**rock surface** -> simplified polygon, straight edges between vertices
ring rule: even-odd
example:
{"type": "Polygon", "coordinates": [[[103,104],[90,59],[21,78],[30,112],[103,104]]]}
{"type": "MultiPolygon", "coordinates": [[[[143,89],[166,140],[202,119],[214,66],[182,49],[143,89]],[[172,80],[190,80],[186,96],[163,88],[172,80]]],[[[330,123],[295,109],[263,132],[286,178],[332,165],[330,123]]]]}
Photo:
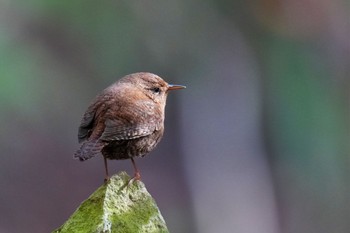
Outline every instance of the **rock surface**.
{"type": "Polygon", "coordinates": [[[128,185],[130,178],[125,172],[121,172],[111,177],[109,182],[103,185],[94,192],[88,199],[84,201],[66,222],[59,228],[52,232],[57,233],[120,233],[118,232],[127,233],[143,232],[148,233],[169,232],[165,222],[154,200],[146,189],[144,184],[140,181],[134,181],[128,185]]]}

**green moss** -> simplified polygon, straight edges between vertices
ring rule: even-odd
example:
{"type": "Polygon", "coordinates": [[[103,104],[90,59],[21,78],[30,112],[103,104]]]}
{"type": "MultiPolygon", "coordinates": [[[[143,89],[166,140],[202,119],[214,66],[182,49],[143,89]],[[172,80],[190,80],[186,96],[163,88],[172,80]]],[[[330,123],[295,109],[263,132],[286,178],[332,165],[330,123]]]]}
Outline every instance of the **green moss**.
{"type": "Polygon", "coordinates": [[[79,207],[67,221],[67,222],[58,229],[54,231],[59,233],[72,232],[96,233],[105,232],[117,233],[121,232],[125,233],[130,232],[168,232],[163,218],[155,202],[151,196],[147,191],[143,183],[138,180],[128,185],[130,178],[124,171],[110,178],[109,183],[102,186],[97,190],[85,201],[79,207]]]}

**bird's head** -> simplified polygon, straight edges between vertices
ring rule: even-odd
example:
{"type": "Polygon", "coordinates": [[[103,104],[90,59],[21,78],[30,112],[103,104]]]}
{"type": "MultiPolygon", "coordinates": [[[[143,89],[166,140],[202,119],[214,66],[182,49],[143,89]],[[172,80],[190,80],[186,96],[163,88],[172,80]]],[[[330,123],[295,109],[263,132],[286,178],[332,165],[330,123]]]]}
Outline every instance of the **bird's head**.
{"type": "Polygon", "coordinates": [[[148,97],[157,103],[164,104],[165,106],[166,99],[169,92],[169,91],[173,90],[177,90],[182,89],[187,87],[180,85],[169,84],[163,80],[163,79],[156,75],[151,73],[143,72],[139,72],[141,73],[136,73],[125,76],[124,78],[119,81],[122,82],[131,83],[140,90],[148,97]]]}

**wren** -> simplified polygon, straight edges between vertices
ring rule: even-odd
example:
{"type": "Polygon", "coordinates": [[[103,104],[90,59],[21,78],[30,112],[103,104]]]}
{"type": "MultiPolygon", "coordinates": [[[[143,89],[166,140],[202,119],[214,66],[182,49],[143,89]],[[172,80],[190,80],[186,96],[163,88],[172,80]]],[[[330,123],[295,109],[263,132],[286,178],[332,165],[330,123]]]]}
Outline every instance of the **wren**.
{"type": "Polygon", "coordinates": [[[83,116],[78,131],[78,140],[80,144],[80,148],[74,153],[74,158],[84,161],[102,153],[104,159],[105,171],[106,176],[105,180],[109,179],[107,160],[116,160],[131,159],[134,170],[134,179],[139,180],[141,176],[133,157],[143,157],[155,148],[163,136],[164,130],[164,115],[167,96],[170,90],[182,89],[186,86],[169,84],[157,75],[151,73],[141,72],[125,76],[104,90],[95,99],[90,105],[83,116]]]}

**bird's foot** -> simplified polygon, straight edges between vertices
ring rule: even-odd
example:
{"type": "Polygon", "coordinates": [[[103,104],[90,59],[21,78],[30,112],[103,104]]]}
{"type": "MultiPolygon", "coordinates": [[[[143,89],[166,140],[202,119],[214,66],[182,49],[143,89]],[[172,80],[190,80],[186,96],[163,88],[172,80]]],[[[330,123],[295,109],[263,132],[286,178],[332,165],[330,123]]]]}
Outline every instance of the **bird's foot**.
{"type": "Polygon", "coordinates": [[[104,183],[106,184],[110,181],[110,177],[108,176],[107,175],[104,179],[104,183]]]}
{"type": "Polygon", "coordinates": [[[139,172],[135,172],[134,177],[129,180],[128,185],[128,186],[132,184],[133,182],[137,180],[141,180],[141,176],[139,172]]]}

